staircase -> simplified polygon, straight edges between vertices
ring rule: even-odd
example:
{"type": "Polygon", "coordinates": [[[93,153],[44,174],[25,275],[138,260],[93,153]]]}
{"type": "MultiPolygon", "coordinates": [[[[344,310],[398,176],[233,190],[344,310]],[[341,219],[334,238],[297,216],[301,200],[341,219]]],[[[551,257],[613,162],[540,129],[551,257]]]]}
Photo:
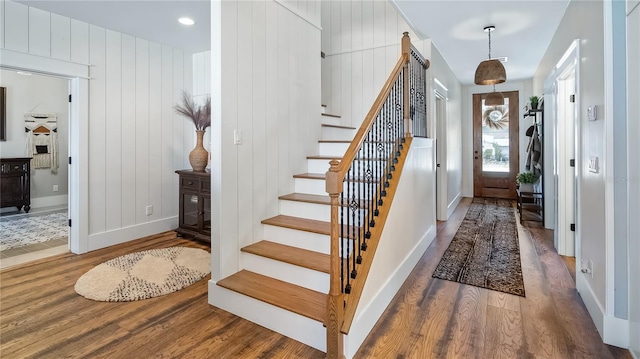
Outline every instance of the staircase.
{"type": "Polygon", "coordinates": [[[307,156],[307,173],[294,175],[294,193],[279,196],[280,215],[264,219],[264,239],[241,249],[240,266],[242,270],[217,282],[216,293],[227,298],[220,307],[321,350],[325,351],[326,342],[324,325],[330,278],[330,200],[325,188],[325,174],[329,167],[329,161],[340,158],[347,149],[357,129],[334,124],[339,117],[334,115],[322,114],[325,123],[322,127],[322,138],[318,144],[318,155],[307,156]],[[275,322],[285,325],[276,325],[265,318],[276,318],[275,322]]]}

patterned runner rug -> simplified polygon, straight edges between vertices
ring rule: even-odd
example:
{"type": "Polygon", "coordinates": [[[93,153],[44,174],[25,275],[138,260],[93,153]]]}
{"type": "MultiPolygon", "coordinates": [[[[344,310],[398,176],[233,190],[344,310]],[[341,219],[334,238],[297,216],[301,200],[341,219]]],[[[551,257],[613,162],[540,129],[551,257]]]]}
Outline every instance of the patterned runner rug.
{"type": "Polygon", "coordinates": [[[525,296],[520,257],[516,220],[511,201],[507,200],[484,198],[474,198],[468,212],[433,274],[433,277],[462,283],[521,296],[525,296]]]}
{"type": "Polygon", "coordinates": [[[201,249],[184,247],[172,247],[131,253],[109,260],[93,268],[79,278],[75,285],[75,291],[86,298],[98,301],[123,302],[147,299],[171,293],[187,287],[205,277],[210,271],[211,256],[209,252],[201,249]]]}
{"type": "Polygon", "coordinates": [[[0,219],[0,251],[32,244],[68,237],[68,217],[66,209],[58,212],[43,214],[31,214],[27,216],[22,216],[18,218],[4,218],[0,219]]]}

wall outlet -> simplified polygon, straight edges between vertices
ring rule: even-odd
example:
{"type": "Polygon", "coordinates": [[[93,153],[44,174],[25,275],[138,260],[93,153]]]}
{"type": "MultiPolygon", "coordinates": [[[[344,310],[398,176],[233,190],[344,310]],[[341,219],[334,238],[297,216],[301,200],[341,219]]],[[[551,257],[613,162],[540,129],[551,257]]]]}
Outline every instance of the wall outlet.
{"type": "Polygon", "coordinates": [[[589,275],[592,279],[593,277],[593,262],[589,259],[582,259],[580,265],[580,271],[586,275],[589,275]]]}
{"type": "Polygon", "coordinates": [[[54,192],[58,192],[59,190],[59,186],[57,185],[53,185],[53,190],[54,192]]]}
{"type": "Polygon", "coordinates": [[[147,216],[149,216],[153,214],[153,206],[151,205],[147,205],[146,208],[146,212],[145,212],[147,216]]]}

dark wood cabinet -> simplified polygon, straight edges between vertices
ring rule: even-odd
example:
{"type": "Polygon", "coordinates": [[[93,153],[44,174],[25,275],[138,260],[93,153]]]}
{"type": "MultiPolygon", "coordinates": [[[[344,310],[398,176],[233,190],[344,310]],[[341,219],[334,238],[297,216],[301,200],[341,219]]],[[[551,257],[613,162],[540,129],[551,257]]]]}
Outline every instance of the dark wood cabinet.
{"type": "Polygon", "coordinates": [[[19,210],[24,209],[25,212],[29,212],[30,208],[30,162],[31,158],[2,158],[0,161],[0,207],[6,207],[15,206],[19,210]]]}
{"type": "Polygon", "coordinates": [[[211,185],[209,172],[195,172],[191,170],[179,170],[175,172],[179,175],[179,226],[176,230],[178,236],[185,236],[192,237],[199,240],[209,242],[211,241],[211,200],[210,191],[211,185]]]}

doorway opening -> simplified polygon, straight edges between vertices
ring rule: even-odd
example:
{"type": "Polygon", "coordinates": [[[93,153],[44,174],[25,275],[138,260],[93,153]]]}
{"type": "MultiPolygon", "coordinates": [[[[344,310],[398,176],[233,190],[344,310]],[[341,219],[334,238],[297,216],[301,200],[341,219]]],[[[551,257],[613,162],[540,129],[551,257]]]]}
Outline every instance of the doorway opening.
{"type": "Polygon", "coordinates": [[[2,257],[2,268],[69,251],[69,229],[68,225],[69,193],[69,169],[68,165],[70,112],[68,98],[70,87],[70,79],[7,69],[0,69],[2,87],[6,88],[7,134],[5,141],[0,143],[2,158],[30,158],[30,169],[27,175],[29,180],[30,206],[21,208],[7,207],[1,209],[2,237],[0,244],[0,253],[2,257]]]}
{"type": "Polygon", "coordinates": [[[436,214],[437,220],[448,220],[447,171],[447,155],[446,151],[447,147],[446,128],[446,96],[436,90],[435,93],[435,105],[436,127],[436,214]]]}
{"type": "Polygon", "coordinates": [[[502,93],[504,97],[504,105],[498,106],[485,106],[485,100],[487,93],[473,95],[473,134],[474,144],[473,149],[474,197],[489,197],[509,199],[516,199],[516,183],[515,178],[518,172],[519,162],[519,91],[511,91],[502,93]]]}

